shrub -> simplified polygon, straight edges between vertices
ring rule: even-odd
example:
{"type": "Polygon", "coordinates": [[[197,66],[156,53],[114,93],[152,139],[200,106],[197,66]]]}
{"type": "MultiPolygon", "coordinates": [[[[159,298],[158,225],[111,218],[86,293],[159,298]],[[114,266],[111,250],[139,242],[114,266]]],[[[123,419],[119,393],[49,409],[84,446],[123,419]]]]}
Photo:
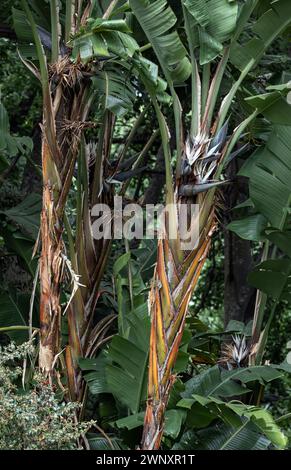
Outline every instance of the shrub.
{"type": "Polygon", "coordinates": [[[79,405],[75,403],[65,403],[58,400],[55,392],[49,382],[38,372],[34,374],[32,384],[28,390],[24,390],[22,386],[17,386],[22,374],[22,368],[16,364],[33,352],[33,346],[28,342],[20,346],[10,345],[0,350],[1,355],[0,360],[0,449],[27,450],[65,450],[82,448],[78,443],[78,439],[90,428],[93,422],[77,423],[76,414],[79,405]]]}

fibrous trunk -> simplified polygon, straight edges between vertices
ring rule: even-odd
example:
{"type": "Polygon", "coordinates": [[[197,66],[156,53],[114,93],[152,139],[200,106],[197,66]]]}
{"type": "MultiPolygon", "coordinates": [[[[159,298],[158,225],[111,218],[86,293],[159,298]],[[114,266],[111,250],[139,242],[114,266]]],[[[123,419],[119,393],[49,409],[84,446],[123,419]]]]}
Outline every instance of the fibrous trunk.
{"type": "Polygon", "coordinates": [[[44,180],[43,183],[43,203],[41,215],[41,240],[42,246],[40,260],[40,341],[39,364],[41,369],[47,373],[50,373],[53,367],[53,363],[59,350],[61,310],[60,303],[60,291],[63,271],[62,250],[62,228],[61,223],[57,216],[55,203],[56,199],[57,188],[54,188],[54,184],[47,175],[46,167],[47,161],[51,159],[48,146],[44,139],[42,147],[43,171],[44,180]]]}
{"type": "Polygon", "coordinates": [[[64,271],[64,247],[62,238],[64,213],[66,201],[71,183],[77,155],[79,150],[79,143],[84,124],[85,87],[82,78],[82,73],[77,66],[71,64],[68,58],[64,57],[50,69],[51,79],[43,99],[42,149],[43,194],[40,231],[41,239],[40,274],[40,342],[39,367],[47,374],[51,374],[60,349],[60,333],[61,314],[60,295],[64,271]]]}

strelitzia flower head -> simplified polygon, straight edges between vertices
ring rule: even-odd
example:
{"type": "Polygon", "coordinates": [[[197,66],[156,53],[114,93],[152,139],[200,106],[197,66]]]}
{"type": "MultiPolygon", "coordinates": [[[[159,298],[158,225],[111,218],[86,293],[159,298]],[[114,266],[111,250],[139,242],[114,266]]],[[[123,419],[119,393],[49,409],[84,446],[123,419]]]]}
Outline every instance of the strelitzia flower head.
{"type": "Polygon", "coordinates": [[[222,356],[219,361],[222,364],[226,364],[229,369],[244,367],[246,363],[246,360],[250,354],[250,350],[247,344],[246,337],[237,334],[232,337],[232,342],[223,346],[222,352],[222,356]]]}

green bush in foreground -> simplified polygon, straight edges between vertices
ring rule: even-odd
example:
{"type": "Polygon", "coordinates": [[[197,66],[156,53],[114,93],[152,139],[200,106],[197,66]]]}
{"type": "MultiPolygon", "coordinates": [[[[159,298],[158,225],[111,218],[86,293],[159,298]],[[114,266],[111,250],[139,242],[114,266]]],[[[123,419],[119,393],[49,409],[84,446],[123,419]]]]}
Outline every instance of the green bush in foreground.
{"type": "Polygon", "coordinates": [[[24,390],[22,386],[17,386],[22,374],[22,368],[15,364],[33,352],[33,347],[29,342],[20,346],[10,345],[0,350],[0,449],[27,450],[60,450],[79,449],[78,438],[88,430],[93,423],[78,423],[76,419],[78,404],[59,402],[50,384],[45,381],[43,376],[37,372],[34,376],[33,382],[29,390],[24,390]]]}

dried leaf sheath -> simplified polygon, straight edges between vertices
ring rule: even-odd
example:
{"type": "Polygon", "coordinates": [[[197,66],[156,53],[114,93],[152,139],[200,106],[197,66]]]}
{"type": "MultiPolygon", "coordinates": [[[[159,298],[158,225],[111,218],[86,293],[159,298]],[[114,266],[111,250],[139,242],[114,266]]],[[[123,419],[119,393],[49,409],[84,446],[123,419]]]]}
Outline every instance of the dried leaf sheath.
{"type": "Polygon", "coordinates": [[[43,95],[42,153],[43,193],[43,199],[40,229],[41,235],[40,278],[40,347],[39,364],[41,369],[47,374],[51,374],[57,355],[60,351],[60,325],[61,315],[60,296],[64,271],[64,245],[62,239],[64,209],[72,178],[82,132],[86,115],[83,111],[86,100],[81,72],[69,62],[68,58],[64,58],[49,70],[57,84],[55,93],[50,92],[53,87],[49,81],[43,95]],[[79,103],[78,107],[72,106],[75,101],[79,103]],[[77,128],[70,129],[77,122],[77,128]],[[67,76],[71,78],[68,84],[67,76]],[[75,75],[79,75],[79,81],[75,75]]]}
{"type": "MultiPolygon", "coordinates": [[[[60,236],[55,231],[56,238],[53,240],[50,226],[52,226],[53,222],[51,215],[47,213],[45,206],[41,215],[42,249],[40,263],[41,283],[40,328],[41,332],[40,355],[40,366],[44,371],[49,372],[51,368],[54,358],[58,351],[59,337],[59,329],[61,309],[60,308],[60,280],[62,276],[61,242],[60,236]]],[[[44,191],[44,197],[46,200],[46,207],[52,206],[51,195],[51,191],[47,186],[44,191]]]]}
{"type": "Polygon", "coordinates": [[[48,374],[51,370],[54,359],[59,350],[60,330],[60,317],[61,313],[60,304],[60,291],[63,268],[63,263],[61,255],[62,251],[61,227],[56,212],[56,197],[58,190],[56,186],[56,178],[53,179],[51,170],[54,164],[51,155],[45,136],[43,135],[42,151],[43,173],[43,206],[41,216],[41,233],[42,247],[40,259],[40,333],[41,336],[39,360],[40,368],[48,374]]]}
{"type": "Polygon", "coordinates": [[[190,265],[187,258],[177,266],[174,261],[174,257],[167,239],[159,241],[157,263],[153,284],[150,295],[150,311],[152,319],[150,343],[149,368],[148,397],[142,442],[142,449],[147,450],[159,449],[163,431],[165,410],[167,406],[170,391],[175,379],[173,371],[183,333],[188,304],[196,285],[210,246],[210,239],[215,226],[214,218],[212,214],[210,227],[206,237],[201,241],[192,258],[190,265]]]}

